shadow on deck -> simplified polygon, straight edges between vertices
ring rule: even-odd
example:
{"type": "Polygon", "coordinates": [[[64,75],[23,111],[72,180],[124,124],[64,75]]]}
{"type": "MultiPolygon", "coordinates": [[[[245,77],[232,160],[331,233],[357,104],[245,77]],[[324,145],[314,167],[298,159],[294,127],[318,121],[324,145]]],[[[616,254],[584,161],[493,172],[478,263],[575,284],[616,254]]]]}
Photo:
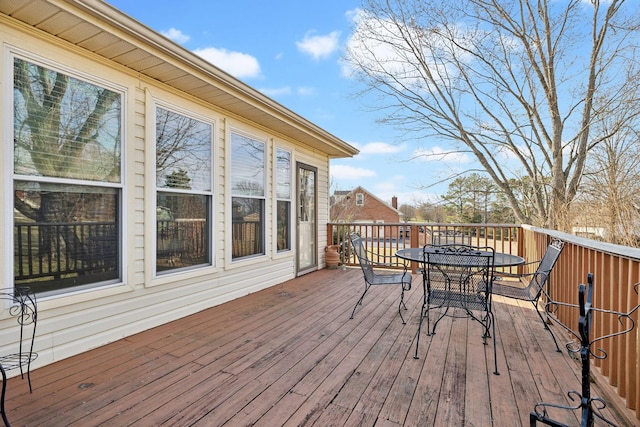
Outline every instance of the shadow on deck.
{"type": "MultiPolygon", "coordinates": [[[[351,321],[348,316],[364,285],[360,269],[341,270],[321,270],[33,371],[34,394],[29,394],[27,383],[15,377],[8,381],[7,412],[12,425],[42,426],[148,425],[257,426],[418,426],[449,425],[504,426],[529,425],[529,414],[539,401],[568,404],[567,391],[580,389],[579,364],[564,353],[556,353],[550,336],[541,326],[530,304],[494,298],[497,320],[499,376],[493,375],[493,345],[483,346],[480,325],[468,319],[446,318],[439,324],[437,335],[421,339],[419,361],[413,358],[422,289],[418,276],[407,298],[407,324],[403,326],[397,315],[398,288],[373,288],[351,321]]],[[[602,389],[594,385],[591,395],[604,397],[608,402],[607,416],[622,425],[633,425],[634,416],[617,397],[609,396],[606,384],[602,389]]],[[[551,409],[548,415],[569,425],[579,424],[575,413],[551,409]]]]}

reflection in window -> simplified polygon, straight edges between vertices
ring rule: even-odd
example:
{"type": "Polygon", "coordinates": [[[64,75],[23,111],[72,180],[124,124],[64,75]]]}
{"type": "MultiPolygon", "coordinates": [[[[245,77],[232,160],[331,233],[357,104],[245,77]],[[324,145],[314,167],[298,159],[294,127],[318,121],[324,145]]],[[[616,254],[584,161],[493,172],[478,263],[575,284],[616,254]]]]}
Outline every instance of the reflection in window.
{"type": "Polygon", "coordinates": [[[212,136],[212,125],[162,108],[157,108],[156,115],[156,177],[157,187],[168,188],[177,188],[204,191],[210,191],[212,184],[211,176],[212,136]]]}
{"type": "Polygon", "coordinates": [[[356,205],[359,206],[363,206],[364,204],[364,194],[362,193],[357,193],[356,196],[356,205]]]}
{"type": "Polygon", "coordinates": [[[232,171],[231,178],[231,187],[234,195],[239,195],[261,197],[265,197],[265,147],[263,142],[257,141],[232,132],[231,139],[232,143],[231,164],[232,171]]]}
{"type": "Polygon", "coordinates": [[[231,142],[232,224],[232,258],[236,259],[265,253],[264,244],[265,226],[264,222],[265,202],[265,143],[235,133],[231,133],[231,142]]]}
{"type": "Polygon", "coordinates": [[[119,192],[115,189],[105,188],[97,189],[92,187],[16,181],[14,189],[16,205],[25,204],[42,213],[35,218],[23,216],[18,209],[14,209],[14,279],[16,285],[28,285],[37,293],[48,293],[98,282],[114,281],[120,278],[119,263],[120,251],[118,215],[119,209],[119,192]]]}
{"type": "Polygon", "coordinates": [[[156,110],[156,186],[158,190],[156,198],[156,273],[179,269],[211,264],[210,226],[212,191],[212,152],[213,128],[211,124],[159,107],[156,110]]]}
{"type": "Polygon", "coordinates": [[[232,197],[232,204],[233,215],[232,224],[232,258],[235,259],[264,253],[263,237],[264,233],[264,200],[254,198],[232,197]]]}
{"type": "Polygon", "coordinates": [[[290,208],[291,204],[289,201],[285,201],[277,200],[277,250],[280,251],[288,250],[291,248],[290,233],[290,218],[291,212],[290,208]]]}
{"type": "Polygon", "coordinates": [[[157,221],[156,262],[156,271],[160,272],[175,269],[209,264],[209,235],[207,218],[209,218],[209,196],[200,195],[158,192],[156,214],[157,221]]]}
{"type": "Polygon", "coordinates": [[[30,286],[38,293],[53,293],[71,288],[121,280],[120,234],[121,164],[121,114],[122,94],[20,58],[14,58],[13,67],[14,217],[14,283],[30,286]]]}
{"type": "Polygon", "coordinates": [[[291,153],[287,151],[278,148],[276,151],[276,185],[277,211],[276,215],[277,227],[277,251],[289,250],[291,247],[290,234],[291,190],[291,153]]]}

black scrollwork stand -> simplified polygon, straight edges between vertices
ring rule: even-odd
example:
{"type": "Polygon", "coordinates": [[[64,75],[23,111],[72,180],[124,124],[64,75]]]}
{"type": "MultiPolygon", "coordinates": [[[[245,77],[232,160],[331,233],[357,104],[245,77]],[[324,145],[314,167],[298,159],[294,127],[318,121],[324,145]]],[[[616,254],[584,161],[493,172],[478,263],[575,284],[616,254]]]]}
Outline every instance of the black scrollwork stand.
{"type": "MultiPolygon", "coordinates": [[[[579,319],[578,334],[557,319],[557,323],[578,339],[580,344],[574,341],[570,342],[566,346],[569,353],[574,354],[580,353],[582,368],[582,393],[574,390],[567,392],[571,401],[577,401],[581,402],[574,406],[567,406],[549,403],[538,403],[530,414],[530,426],[534,427],[539,422],[546,425],[558,427],[568,427],[567,425],[548,418],[546,408],[550,407],[577,411],[581,412],[580,427],[593,427],[596,417],[612,427],[617,425],[605,418],[601,412],[606,406],[604,399],[591,397],[590,382],[590,357],[592,356],[597,359],[606,359],[607,353],[601,348],[597,348],[595,352],[591,349],[593,344],[604,339],[628,333],[636,326],[631,316],[640,306],[636,305],[629,313],[622,313],[592,307],[593,291],[593,276],[590,272],[587,277],[587,286],[580,284],[579,289],[579,305],[562,303],[553,301],[547,303],[547,308],[556,308],[560,306],[579,308],[580,315],[579,319]],[[590,337],[592,318],[594,312],[615,315],[620,323],[625,329],[608,335],[592,339],[590,337]]],[[[634,286],[637,294],[640,282],[634,286]]]]}

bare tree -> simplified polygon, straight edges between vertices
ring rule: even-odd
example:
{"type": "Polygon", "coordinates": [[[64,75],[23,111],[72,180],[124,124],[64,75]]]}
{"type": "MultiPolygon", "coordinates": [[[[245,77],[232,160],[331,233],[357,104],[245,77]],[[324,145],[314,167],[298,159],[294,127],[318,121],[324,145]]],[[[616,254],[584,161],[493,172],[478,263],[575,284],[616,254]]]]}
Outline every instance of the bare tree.
{"type": "Polygon", "coordinates": [[[625,0],[570,0],[563,2],[548,0],[365,0],[365,6],[357,18],[345,57],[347,68],[364,83],[365,92],[381,94],[376,106],[385,112],[382,122],[401,127],[419,138],[437,137],[452,142],[451,151],[463,151],[472,153],[506,197],[518,221],[560,229],[568,229],[567,207],[577,193],[589,151],[612,135],[638,114],[640,104],[620,100],[623,93],[638,94],[638,61],[634,58],[638,40],[638,18],[633,3],[625,7],[625,0]],[[595,134],[591,127],[617,108],[624,112],[609,129],[610,134],[595,134]],[[510,185],[514,182],[529,182],[530,211],[524,211],[518,200],[518,192],[510,185]]]}
{"type": "Polygon", "coordinates": [[[398,209],[404,216],[404,222],[408,222],[412,220],[416,217],[417,211],[416,207],[414,205],[408,204],[401,204],[398,208],[398,209]]]}
{"type": "Polygon", "coordinates": [[[635,128],[627,128],[624,132],[620,132],[607,139],[594,150],[587,167],[583,184],[583,194],[577,208],[580,213],[575,216],[579,219],[583,219],[582,223],[604,228],[603,238],[609,242],[637,247],[640,243],[640,136],[635,128]]]}

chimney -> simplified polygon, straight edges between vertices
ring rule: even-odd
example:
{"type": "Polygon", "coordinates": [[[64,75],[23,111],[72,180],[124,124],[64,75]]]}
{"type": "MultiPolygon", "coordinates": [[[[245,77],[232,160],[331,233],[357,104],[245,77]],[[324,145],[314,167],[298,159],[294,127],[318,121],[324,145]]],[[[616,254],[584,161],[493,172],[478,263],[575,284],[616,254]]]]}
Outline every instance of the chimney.
{"type": "Polygon", "coordinates": [[[397,202],[397,198],[398,197],[394,196],[392,198],[392,207],[396,209],[398,208],[397,202]]]}

